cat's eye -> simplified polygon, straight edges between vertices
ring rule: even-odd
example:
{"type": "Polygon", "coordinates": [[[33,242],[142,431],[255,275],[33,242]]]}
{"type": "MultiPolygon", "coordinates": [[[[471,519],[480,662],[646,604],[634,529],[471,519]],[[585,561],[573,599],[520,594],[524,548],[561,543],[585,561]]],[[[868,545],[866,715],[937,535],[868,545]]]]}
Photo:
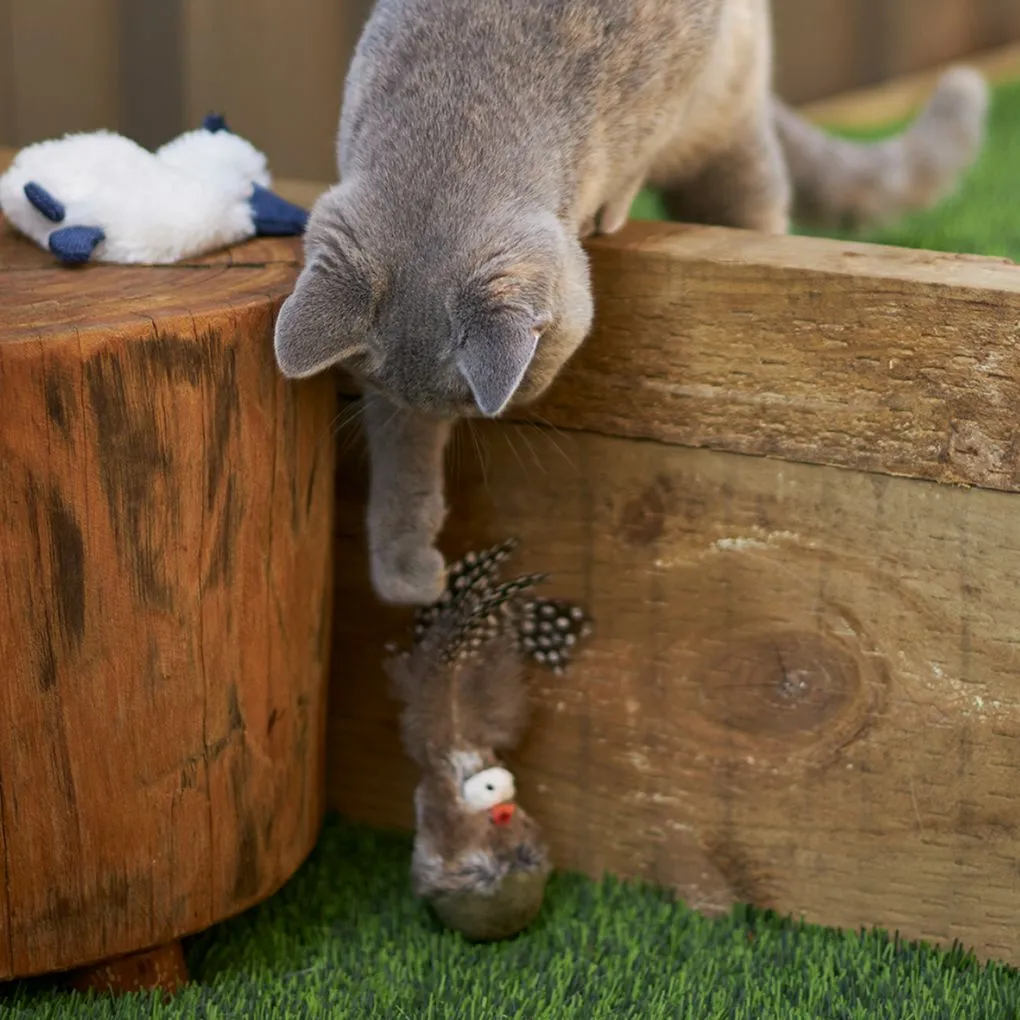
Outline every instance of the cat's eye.
{"type": "Polygon", "coordinates": [[[462,788],[463,801],[469,810],[482,812],[502,803],[513,800],[515,795],[514,777],[508,770],[501,767],[493,767],[482,771],[472,776],[465,781],[462,788]]]}

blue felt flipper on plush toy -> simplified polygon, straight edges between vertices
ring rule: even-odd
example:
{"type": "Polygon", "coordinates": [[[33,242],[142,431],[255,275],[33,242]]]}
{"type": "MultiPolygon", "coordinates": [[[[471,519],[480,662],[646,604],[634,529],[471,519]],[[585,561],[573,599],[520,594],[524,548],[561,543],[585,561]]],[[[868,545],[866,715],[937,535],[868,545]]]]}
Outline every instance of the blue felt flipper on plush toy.
{"type": "Polygon", "coordinates": [[[308,214],[306,210],[285,200],[271,191],[256,184],[249,202],[257,235],[267,236],[291,236],[303,233],[307,224],[308,214]]]}
{"type": "Polygon", "coordinates": [[[32,180],[24,185],[23,190],[27,200],[34,207],[46,218],[52,222],[58,223],[65,219],[66,213],[64,206],[37,183],[32,180]]]}
{"type": "MultiPolygon", "coordinates": [[[[249,203],[251,210],[256,234],[262,236],[295,236],[303,233],[307,225],[308,213],[305,209],[289,202],[260,184],[256,183],[249,203]]],[[[213,134],[230,131],[225,119],[221,114],[210,113],[203,120],[203,129],[213,134]]]]}
{"type": "Polygon", "coordinates": [[[63,262],[69,265],[78,265],[86,263],[99,243],[105,240],[105,235],[99,228],[84,226],[69,226],[53,231],[48,238],[49,249],[63,262]]]}
{"type": "Polygon", "coordinates": [[[211,113],[206,115],[203,121],[202,127],[209,132],[214,133],[224,130],[230,131],[223,115],[216,113],[211,113]]]}
{"type": "MultiPolygon", "coordinates": [[[[59,228],[51,232],[48,239],[48,248],[63,262],[70,265],[81,264],[87,262],[96,246],[105,239],[103,231],[98,228],[85,226],[68,226],[59,228]]],[[[60,223],[66,218],[66,212],[63,205],[35,181],[30,181],[24,185],[23,190],[27,201],[43,216],[51,222],[60,223]]]]}
{"type": "Polygon", "coordinates": [[[264,155],[229,129],[223,116],[210,114],[200,129],[184,134],[153,153],[116,134],[104,131],[73,135],[23,148],[0,179],[0,207],[11,224],[68,265],[79,265],[94,259],[107,262],[163,264],[197,256],[260,234],[270,236],[301,235],[307,224],[308,212],[273,193],[264,155]]]}

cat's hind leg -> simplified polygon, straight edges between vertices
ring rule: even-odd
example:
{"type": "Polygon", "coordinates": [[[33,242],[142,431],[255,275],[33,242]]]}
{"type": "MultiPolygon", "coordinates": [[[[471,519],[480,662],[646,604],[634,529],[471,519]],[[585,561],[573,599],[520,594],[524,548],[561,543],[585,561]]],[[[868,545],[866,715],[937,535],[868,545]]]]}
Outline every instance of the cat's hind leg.
{"type": "Polygon", "coordinates": [[[652,174],[652,183],[661,190],[663,201],[671,219],[686,222],[756,230],[776,234],[785,234],[789,231],[791,187],[785,160],[770,118],[763,114],[734,137],[725,148],[702,161],[695,172],[679,180],[652,174]]]}

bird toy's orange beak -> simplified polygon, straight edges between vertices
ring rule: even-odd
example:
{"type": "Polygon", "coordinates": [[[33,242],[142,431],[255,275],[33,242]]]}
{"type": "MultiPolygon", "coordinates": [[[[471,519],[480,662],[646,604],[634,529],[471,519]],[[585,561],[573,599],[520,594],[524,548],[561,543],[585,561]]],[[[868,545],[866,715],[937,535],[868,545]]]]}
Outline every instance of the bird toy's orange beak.
{"type": "Polygon", "coordinates": [[[507,825],[512,819],[515,813],[516,805],[512,802],[506,802],[496,805],[489,810],[490,817],[493,823],[497,825],[507,825]]]}

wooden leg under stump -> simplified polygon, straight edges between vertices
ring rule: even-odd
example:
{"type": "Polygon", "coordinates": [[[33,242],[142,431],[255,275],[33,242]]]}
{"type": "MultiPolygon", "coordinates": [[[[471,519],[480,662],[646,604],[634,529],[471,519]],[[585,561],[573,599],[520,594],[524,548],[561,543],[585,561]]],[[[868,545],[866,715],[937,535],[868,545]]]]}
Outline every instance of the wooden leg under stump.
{"type": "Polygon", "coordinates": [[[162,946],[102,962],[75,972],[70,976],[69,985],[76,990],[118,995],[139,991],[163,990],[169,998],[188,980],[187,968],[180,941],[173,941],[162,946]]]}

